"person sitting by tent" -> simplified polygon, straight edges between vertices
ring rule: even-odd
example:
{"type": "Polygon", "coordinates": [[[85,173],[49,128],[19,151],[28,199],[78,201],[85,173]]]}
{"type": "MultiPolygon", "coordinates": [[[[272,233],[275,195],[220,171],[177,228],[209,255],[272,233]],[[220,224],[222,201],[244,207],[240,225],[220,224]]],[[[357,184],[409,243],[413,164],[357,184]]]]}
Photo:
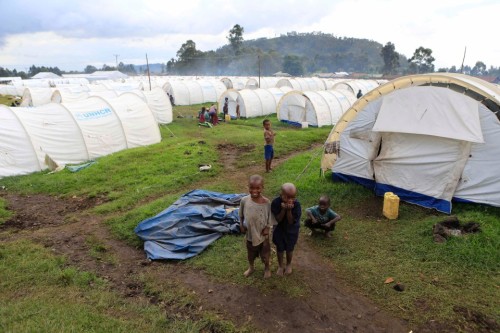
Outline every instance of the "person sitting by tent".
{"type": "Polygon", "coordinates": [[[218,119],[217,110],[214,104],[212,104],[209,110],[209,114],[210,116],[211,122],[213,125],[217,125],[219,120],[218,119]]]}
{"type": "Polygon", "coordinates": [[[360,89],[357,94],[356,96],[358,99],[363,96],[363,94],[361,90],[362,89],[360,89]]]}
{"type": "Polygon", "coordinates": [[[199,123],[205,123],[206,121],[205,112],[206,114],[206,108],[203,106],[199,113],[198,117],[199,119],[199,123]]]}
{"type": "Polygon", "coordinates": [[[335,212],[330,208],[330,198],[325,195],[321,196],[317,205],[306,209],[307,217],[303,224],[310,229],[312,234],[313,234],[316,229],[325,230],[325,236],[329,238],[331,237],[331,233],[335,228],[337,222],[341,220],[341,216],[335,212]]]}

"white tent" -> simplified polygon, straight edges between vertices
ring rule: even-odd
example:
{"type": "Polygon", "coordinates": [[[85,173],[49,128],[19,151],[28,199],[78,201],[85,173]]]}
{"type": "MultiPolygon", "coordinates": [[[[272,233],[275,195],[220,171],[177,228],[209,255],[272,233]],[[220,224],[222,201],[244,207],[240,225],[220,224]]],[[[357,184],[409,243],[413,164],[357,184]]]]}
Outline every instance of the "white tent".
{"type": "Polygon", "coordinates": [[[217,101],[222,93],[226,90],[226,86],[221,81],[215,80],[206,81],[206,80],[173,80],[165,83],[163,86],[164,91],[173,97],[175,105],[191,105],[217,101]]]}
{"type": "Polygon", "coordinates": [[[131,148],[153,144],[161,141],[161,135],[154,116],[153,113],[145,101],[135,94],[133,93],[125,93],[114,99],[108,99],[107,101],[113,108],[121,122],[126,140],[127,147],[131,148]]]}
{"type": "Polygon", "coordinates": [[[322,163],[323,170],[332,169],[334,179],[356,182],[372,188],[380,195],[389,190],[398,194],[402,200],[450,213],[452,199],[500,206],[500,140],[500,122],[497,116],[500,109],[500,89],[484,81],[460,74],[436,73],[403,77],[376,88],[357,101],[343,116],[332,131],[326,143],[322,163]]]}
{"type": "Polygon", "coordinates": [[[250,78],[240,77],[225,77],[220,80],[225,85],[226,89],[231,89],[240,90],[244,89],[249,79],[250,78]]]}
{"type": "Polygon", "coordinates": [[[52,103],[37,107],[23,108],[11,108],[0,105],[0,177],[25,174],[46,169],[45,155],[47,155],[59,165],[78,163],[110,154],[128,148],[156,143],[161,140],[160,132],[152,113],[145,102],[135,95],[128,93],[116,98],[109,103],[99,97],[91,97],[81,101],[60,104],[52,103]]]}
{"type": "Polygon", "coordinates": [[[331,125],[335,125],[344,112],[348,110],[357,98],[351,93],[345,90],[341,91],[327,90],[325,91],[308,91],[304,92],[298,91],[291,91],[281,98],[278,107],[277,116],[279,120],[285,122],[300,126],[304,123],[308,123],[308,125],[318,127],[331,125]]]}
{"type": "Polygon", "coordinates": [[[52,98],[52,95],[54,91],[52,88],[44,88],[30,87],[25,89],[22,98],[21,107],[28,107],[39,106],[50,103],[52,98]]]}
{"type": "Polygon", "coordinates": [[[236,110],[238,104],[240,108],[240,116],[243,118],[249,118],[268,115],[271,114],[276,113],[277,106],[281,97],[291,89],[285,86],[284,88],[256,89],[247,89],[239,90],[231,89],[226,91],[219,100],[219,110],[223,110],[224,101],[227,96],[228,100],[228,113],[233,118],[237,117],[236,110]]]}
{"type": "Polygon", "coordinates": [[[276,87],[280,88],[285,86],[291,88],[292,90],[305,91],[315,91],[326,90],[326,86],[323,80],[316,77],[312,77],[308,78],[282,78],[277,82],[276,87]]]}
{"type": "Polygon", "coordinates": [[[379,86],[378,82],[374,80],[344,80],[334,84],[334,86],[330,89],[339,90],[346,90],[357,96],[360,89],[363,95],[374,89],[379,86]]]}
{"type": "Polygon", "coordinates": [[[172,122],[173,118],[173,114],[171,102],[166,94],[160,87],[156,87],[151,90],[152,91],[146,90],[142,92],[146,99],[146,101],[152,112],[158,124],[167,124],[172,122]]]}
{"type": "Polygon", "coordinates": [[[258,88],[267,89],[276,87],[277,84],[280,79],[281,78],[275,77],[261,77],[260,80],[260,86],[259,83],[259,79],[260,78],[257,77],[253,78],[249,78],[245,86],[246,89],[256,89],[258,88]]]}

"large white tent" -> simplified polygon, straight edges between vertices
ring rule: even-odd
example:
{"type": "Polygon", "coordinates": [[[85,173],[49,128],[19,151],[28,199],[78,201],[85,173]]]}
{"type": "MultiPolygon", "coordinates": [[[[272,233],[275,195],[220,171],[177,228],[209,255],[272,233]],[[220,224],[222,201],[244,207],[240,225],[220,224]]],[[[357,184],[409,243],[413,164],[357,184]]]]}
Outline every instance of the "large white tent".
{"type": "Polygon", "coordinates": [[[500,91],[497,87],[482,80],[459,74],[436,73],[403,77],[376,88],[357,101],[342,117],[332,131],[326,143],[322,163],[323,170],[332,169],[334,179],[357,182],[374,189],[380,195],[388,191],[395,192],[405,201],[450,213],[452,199],[500,206],[500,135],[500,122],[497,115],[500,110],[500,91]]]}
{"type": "Polygon", "coordinates": [[[306,123],[310,126],[318,127],[331,125],[335,125],[344,112],[348,110],[357,98],[351,93],[345,90],[338,91],[332,90],[324,91],[308,91],[304,92],[298,91],[291,91],[281,98],[277,111],[277,116],[280,121],[286,122],[298,126],[306,123]]]}
{"type": "Polygon", "coordinates": [[[71,103],[51,103],[38,107],[20,108],[11,108],[4,106],[0,106],[0,177],[25,174],[42,170],[47,168],[45,156],[48,156],[59,165],[78,163],[110,154],[124,149],[156,143],[161,140],[160,132],[152,113],[145,102],[135,95],[131,94],[125,94],[109,102],[99,97],[91,97],[84,100],[71,103]]]}
{"type": "Polygon", "coordinates": [[[221,97],[219,101],[219,110],[223,110],[223,106],[227,96],[228,100],[228,113],[234,119],[237,115],[236,110],[238,104],[240,109],[240,116],[243,118],[249,118],[268,115],[271,114],[276,113],[277,106],[282,96],[291,89],[287,87],[281,88],[259,89],[247,89],[239,90],[231,89],[226,91],[221,97]]]}

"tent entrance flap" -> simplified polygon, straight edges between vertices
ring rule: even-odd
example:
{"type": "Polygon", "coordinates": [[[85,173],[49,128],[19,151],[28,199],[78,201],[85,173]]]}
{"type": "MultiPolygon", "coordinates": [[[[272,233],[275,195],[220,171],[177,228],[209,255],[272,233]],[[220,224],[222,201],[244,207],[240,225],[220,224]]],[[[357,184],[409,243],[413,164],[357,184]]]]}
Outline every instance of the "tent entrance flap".
{"type": "MultiPolygon", "coordinates": [[[[430,208],[435,208],[442,211],[442,201],[451,202],[463,171],[471,150],[471,142],[422,135],[399,133],[383,133],[382,135],[380,155],[373,162],[376,184],[389,184],[394,187],[402,189],[409,193],[422,194],[421,203],[418,197],[411,200],[407,200],[401,192],[395,194],[403,195],[402,199],[430,208]],[[440,202],[439,206],[429,205],[429,198],[433,198],[440,202]]],[[[451,203],[449,209],[446,213],[451,213],[451,203]]]]}
{"type": "Polygon", "coordinates": [[[389,95],[384,96],[383,101],[372,131],[418,134],[434,136],[466,141],[480,143],[484,143],[478,112],[478,102],[468,97],[448,89],[429,86],[423,87],[419,86],[395,91],[389,95]]]}

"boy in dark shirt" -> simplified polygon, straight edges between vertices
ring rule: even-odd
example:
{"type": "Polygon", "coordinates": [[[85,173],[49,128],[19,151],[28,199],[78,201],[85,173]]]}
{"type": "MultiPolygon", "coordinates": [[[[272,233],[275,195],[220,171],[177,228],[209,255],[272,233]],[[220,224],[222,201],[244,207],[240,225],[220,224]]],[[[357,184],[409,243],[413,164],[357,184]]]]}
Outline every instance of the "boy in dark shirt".
{"type": "Polygon", "coordinates": [[[304,223],[306,227],[310,228],[313,233],[315,229],[325,230],[325,237],[331,237],[331,233],[335,228],[336,223],[341,220],[341,216],[335,212],[330,208],[330,198],[324,194],[320,198],[317,206],[314,206],[306,209],[307,218],[304,223]]]}
{"type": "Polygon", "coordinates": [[[281,188],[281,195],[273,200],[271,204],[271,210],[277,222],[273,232],[273,242],[276,246],[279,267],[277,273],[280,276],[292,274],[292,261],[294,248],[298,238],[300,225],[301,211],[300,203],[296,200],[297,190],[293,183],[284,183],[281,188]],[[283,264],[284,251],[286,254],[286,268],[283,264]]]}

